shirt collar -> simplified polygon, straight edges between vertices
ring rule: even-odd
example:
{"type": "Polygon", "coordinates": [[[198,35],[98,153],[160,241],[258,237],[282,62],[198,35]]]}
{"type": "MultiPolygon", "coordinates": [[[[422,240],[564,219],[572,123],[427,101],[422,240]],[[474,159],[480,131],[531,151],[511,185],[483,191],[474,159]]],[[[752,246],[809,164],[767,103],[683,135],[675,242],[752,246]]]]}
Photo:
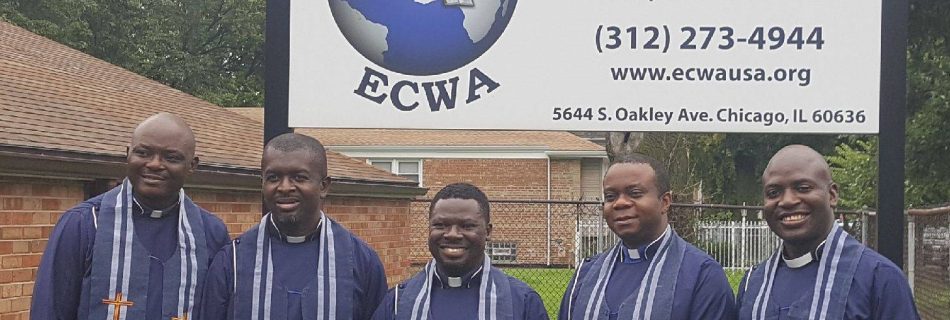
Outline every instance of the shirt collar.
{"type": "Polygon", "coordinates": [[[479,266],[477,269],[470,271],[461,277],[450,277],[442,274],[438,267],[434,273],[434,277],[435,279],[443,289],[448,288],[457,288],[462,287],[467,288],[471,287],[472,282],[479,280],[483,270],[483,266],[479,266]]]}
{"type": "Polygon", "coordinates": [[[821,255],[825,242],[823,241],[813,250],[798,257],[790,259],[786,257],[783,249],[782,259],[788,267],[794,269],[801,268],[805,266],[814,261],[820,261],[821,255]]]}
{"type": "Polygon", "coordinates": [[[153,209],[146,206],[139,202],[139,201],[134,195],[132,196],[133,212],[135,213],[150,217],[156,219],[176,214],[179,210],[180,204],[180,199],[170,206],[166,208],[162,209],[153,209]]]}
{"type": "Polygon", "coordinates": [[[307,235],[303,236],[293,236],[287,235],[280,231],[276,224],[273,220],[273,215],[269,218],[268,229],[271,234],[279,238],[284,242],[294,244],[307,242],[311,240],[320,234],[323,218],[319,221],[317,226],[313,232],[307,235]]]}
{"type": "Polygon", "coordinates": [[[635,248],[629,248],[621,242],[622,250],[620,250],[620,258],[623,263],[629,264],[633,264],[651,260],[655,255],[662,240],[668,236],[670,232],[670,228],[668,224],[665,230],[658,238],[646,245],[635,248]]]}

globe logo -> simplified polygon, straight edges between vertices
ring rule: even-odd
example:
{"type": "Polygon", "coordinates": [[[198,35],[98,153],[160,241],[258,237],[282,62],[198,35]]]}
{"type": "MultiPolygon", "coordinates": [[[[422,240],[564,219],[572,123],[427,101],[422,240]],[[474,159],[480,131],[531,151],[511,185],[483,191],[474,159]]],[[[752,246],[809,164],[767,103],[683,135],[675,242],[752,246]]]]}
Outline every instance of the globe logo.
{"type": "Polygon", "coordinates": [[[509,22],[517,0],[329,0],[332,14],[337,25],[348,42],[363,56],[374,63],[391,71],[414,76],[435,75],[455,70],[471,62],[483,54],[497,41],[509,22]]]}

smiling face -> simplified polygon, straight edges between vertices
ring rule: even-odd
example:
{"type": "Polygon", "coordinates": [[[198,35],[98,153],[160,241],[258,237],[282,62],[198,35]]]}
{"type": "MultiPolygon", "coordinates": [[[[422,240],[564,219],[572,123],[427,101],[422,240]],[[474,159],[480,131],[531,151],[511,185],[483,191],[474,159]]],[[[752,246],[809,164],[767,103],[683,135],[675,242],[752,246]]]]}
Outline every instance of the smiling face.
{"type": "Polygon", "coordinates": [[[483,263],[486,241],[490,235],[492,227],[481,213],[479,203],[473,199],[446,198],[438,200],[433,206],[429,221],[429,231],[428,244],[430,252],[438,264],[448,276],[460,276],[478,267],[483,263]]]}
{"type": "Polygon", "coordinates": [[[322,175],[319,170],[320,160],[308,150],[302,149],[287,152],[269,148],[263,154],[262,165],[262,193],[265,207],[271,214],[281,231],[293,236],[303,236],[314,230],[319,222],[319,214],[330,184],[330,178],[322,175]]]}
{"type": "Polygon", "coordinates": [[[625,245],[629,248],[635,248],[648,243],[660,237],[668,224],[668,218],[667,213],[671,203],[671,195],[668,191],[661,195],[657,187],[656,178],[653,168],[645,163],[616,163],[609,168],[604,178],[604,195],[603,216],[610,229],[621,238],[625,245]]]}
{"type": "Polygon", "coordinates": [[[197,167],[198,159],[195,155],[195,141],[194,136],[190,129],[181,119],[169,114],[158,114],[142,122],[135,130],[130,144],[128,148],[126,172],[132,186],[136,198],[143,204],[153,209],[162,209],[175,203],[178,199],[178,192],[184,184],[186,179],[197,167]]]}
{"type": "Polygon", "coordinates": [[[812,149],[801,146],[791,146],[783,149],[774,156],[763,174],[764,198],[764,216],[771,230],[786,242],[787,254],[791,257],[796,257],[816,248],[832,228],[834,221],[833,208],[837,205],[838,193],[837,186],[832,182],[828,165],[820,155],[812,149]]]}

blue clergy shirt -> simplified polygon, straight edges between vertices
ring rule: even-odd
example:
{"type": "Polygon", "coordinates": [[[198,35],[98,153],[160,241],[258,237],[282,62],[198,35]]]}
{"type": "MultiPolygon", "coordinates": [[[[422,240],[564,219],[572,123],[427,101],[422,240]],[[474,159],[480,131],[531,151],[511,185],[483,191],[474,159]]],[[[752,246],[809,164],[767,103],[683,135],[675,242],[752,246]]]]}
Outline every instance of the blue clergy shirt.
{"type": "MultiPolygon", "coordinates": [[[[704,252],[688,244],[686,250],[675,288],[671,319],[733,319],[736,311],[731,287],[721,265],[704,252]]],[[[648,245],[632,250],[621,244],[622,249],[616,258],[622,263],[616,263],[608,281],[604,300],[608,309],[608,319],[613,320],[618,319],[620,305],[630,296],[637,293],[641,283],[660,244],[661,238],[648,245]]],[[[576,300],[578,294],[576,291],[571,299],[571,290],[575,285],[576,278],[571,278],[561,304],[558,319],[568,319],[569,299],[575,304],[587,302],[576,300]]],[[[578,274],[583,278],[590,271],[590,264],[585,263],[578,274]]],[[[589,262],[597,258],[596,256],[585,260],[589,262]]]]}
{"type": "MultiPolygon", "coordinates": [[[[443,274],[437,272],[433,280],[431,295],[431,319],[478,320],[479,288],[483,272],[481,267],[463,276],[458,283],[443,274]]],[[[536,291],[523,282],[506,274],[505,278],[509,280],[513,308],[514,320],[549,320],[546,310],[540,297],[536,291]]],[[[394,290],[389,290],[373,317],[372,320],[395,320],[393,312],[395,299],[394,290]]]]}
{"type": "MultiPolygon", "coordinates": [[[[906,279],[900,269],[890,261],[872,250],[864,249],[857,266],[845,306],[844,319],[919,319],[914,300],[906,279]]],[[[803,266],[792,267],[782,258],[775,273],[775,283],[771,292],[770,304],[776,304],[777,314],[766,314],[766,316],[775,319],[788,319],[792,304],[806,296],[814,295],[814,287],[818,273],[820,260],[811,261],[803,266]]],[[[741,305],[746,289],[747,274],[740,284],[737,300],[741,305]]],[[[742,314],[739,319],[751,319],[751,315],[742,314]]]]}
{"type": "MultiPolygon", "coordinates": [[[[321,239],[319,231],[308,236],[301,242],[290,240],[270,225],[266,230],[267,236],[271,238],[271,252],[274,263],[274,287],[271,294],[286,295],[287,310],[277,312],[287,316],[280,320],[305,320],[304,314],[311,314],[313,310],[303,310],[302,299],[306,293],[311,293],[317,290],[315,286],[317,277],[318,255],[321,239]]],[[[364,242],[351,234],[345,234],[355,240],[355,252],[345,253],[353,256],[355,264],[352,302],[353,319],[369,319],[375,310],[386,291],[386,278],[384,269],[378,255],[364,242]]],[[[233,319],[233,247],[227,244],[215,257],[210,268],[203,299],[198,313],[201,320],[233,319]]],[[[254,252],[239,252],[239,257],[254,259],[254,252]]],[[[253,279],[241,279],[237,282],[252,286],[253,279]]],[[[237,241],[255,241],[242,236],[237,241]]]]}
{"type": "MultiPolygon", "coordinates": [[[[103,199],[101,195],[81,203],[65,212],[53,230],[46,247],[37,275],[31,309],[31,319],[78,319],[80,305],[86,305],[90,299],[85,293],[90,291],[89,284],[82,281],[90,276],[94,241],[96,236],[96,228],[94,223],[93,208],[99,208],[103,199]]],[[[148,320],[161,320],[162,298],[165,264],[176,251],[178,243],[178,225],[179,207],[175,206],[156,217],[145,214],[141,206],[132,205],[132,215],[136,241],[140,242],[149,252],[149,271],[148,296],[153,297],[144,302],[147,306],[148,320]]],[[[229,241],[229,237],[225,225],[216,217],[201,208],[201,216],[207,241],[206,245],[209,252],[216,252],[229,241]]],[[[206,265],[211,261],[204,261],[206,265]]]]}

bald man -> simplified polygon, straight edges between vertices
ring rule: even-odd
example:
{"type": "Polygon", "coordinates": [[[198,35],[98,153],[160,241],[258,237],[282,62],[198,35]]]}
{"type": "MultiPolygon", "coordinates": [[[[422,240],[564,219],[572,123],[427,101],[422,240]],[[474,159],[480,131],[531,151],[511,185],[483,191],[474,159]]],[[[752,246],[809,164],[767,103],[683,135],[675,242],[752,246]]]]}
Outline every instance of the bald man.
{"type": "Polygon", "coordinates": [[[737,299],[740,311],[738,319],[919,319],[908,283],[900,269],[890,261],[856,241],[834,222],[834,212],[838,199],[838,189],[831,176],[830,168],[822,156],[811,148],[800,145],[791,145],[782,149],[772,157],[762,177],[764,192],[764,216],[771,230],[782,240],[782,244],[771,257],[751,269],[742,280],[737,299]]]}
{"type": "Polygon", "coordinates": [[[161,112],[145,120],[136,127],[127,151],[126,178],[114,189],[81,203],[65,212],[55,227],[48,241],[38,272],[33,294],[31,319],[187,319],[201,292],[208,266],[213,256],[229,239],[225,226],[219,219],[195,205],[182,189],[186,179],[197,167],[198,159],[195,155],[195,137],[189,126],[178,116],[161,112]]]}

